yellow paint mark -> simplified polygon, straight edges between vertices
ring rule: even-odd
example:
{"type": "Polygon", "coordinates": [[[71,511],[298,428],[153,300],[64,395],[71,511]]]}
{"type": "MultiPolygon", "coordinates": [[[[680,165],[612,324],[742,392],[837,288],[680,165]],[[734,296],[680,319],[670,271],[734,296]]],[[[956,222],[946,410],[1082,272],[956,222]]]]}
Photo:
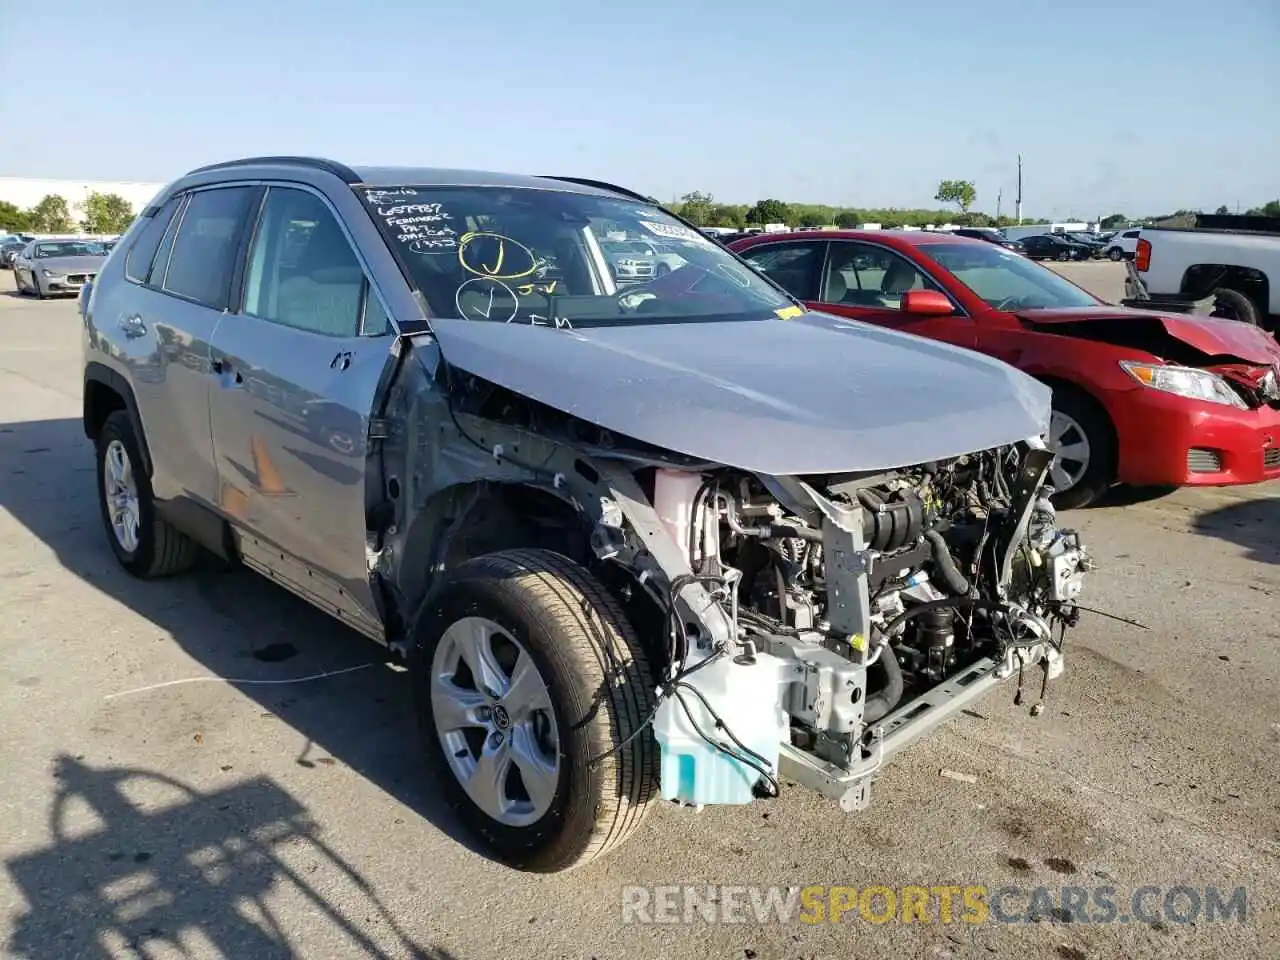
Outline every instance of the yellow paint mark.
{"type": "Polygon", "coordinates": [[[791,306],[774,311],[780,319],[788,320],[804,315],[804,310],[797,306],[791,306]]]}
{"type": "Polygon", "coordinates": [[[463,235],[460,239],[458,247],[458,258],[462,267],[470,273],[487,278],[501,280],[514,280],[529,276],[537,269],[536,259],[531,250],[519,242],[500,234],[485,232],[471,232],[463,235]],[[481,263],[471,262],[476,258],[474,242],[481,238],[486,238],[498,241],[498,254],[496,263],[491,266],[481,263]],[[523,255],[528,265],[526,269],[506,273],[502,272],[509,246],[515,248],[515,252],[523,255]]]}
{"type": "Polygon", "coordinates": [[[860,634],[852,634],[849,639],[849,643],[852,648],[857,651],[862,652],[867,649],[867,642],[865,636],[860,634]]]}

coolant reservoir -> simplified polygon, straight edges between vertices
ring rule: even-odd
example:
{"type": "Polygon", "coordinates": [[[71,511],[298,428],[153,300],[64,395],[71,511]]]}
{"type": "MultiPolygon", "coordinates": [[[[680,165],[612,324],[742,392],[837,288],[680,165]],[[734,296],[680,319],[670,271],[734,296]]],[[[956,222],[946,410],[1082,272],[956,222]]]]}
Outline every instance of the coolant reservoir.
{"type": "MultiPolygon", "coordinates": [[[[662,700],[652,725],[661,751],[660,786],[663,798],[689,805],[750,803],[753,798],[753,786],[762,777],[757,770],[719,751],[700,736],[697,730],[735,750],[735,745],[691,690],[677,688],[684,705],[672,694],[662,700]]],[[[738,664],[727,654],[688,676],[683,682],[698,690],[740,742],[763,758],[769,772],[777,777],[781,742],[788,739],[788,717],[780,705],[787,680],[786,661],[768,654],[756,653],[754,665],[738,664]]]]}
{"type": "Polygon", "coordinates": [[[688,550],[694,500],[704,480],[700,474],[668,469],[657,469],[655,479],[654,508],[664,526],[675,541],[684,551],[688,550]]]}

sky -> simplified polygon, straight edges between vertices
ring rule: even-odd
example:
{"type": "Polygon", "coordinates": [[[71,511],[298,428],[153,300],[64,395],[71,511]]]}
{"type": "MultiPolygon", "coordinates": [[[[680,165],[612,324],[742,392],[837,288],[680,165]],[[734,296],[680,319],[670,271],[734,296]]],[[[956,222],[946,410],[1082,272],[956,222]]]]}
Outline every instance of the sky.
{"type": "Polygon", "coordinates": [[[167,181],[200,164],[251,155],[318,154],[352,164],[415,165],[585,176],[618,183],[667,201],[696,189],[733,204],[765,199],[866,207],[939,207],[932,198],[941,179],[972,180],[980,211],[1012,213],[1022,153],[1024,214],[1062,218],[1257,205],[1280,196],[1280,7],[1278,0],[1147,0],[1143,3],[1033,0],[917,0],[883,4],[849,0],[651,0],[623,5],[565,0],[417,0],[178,0],[57,1],[0,0],[0,176],[167,181]]]}

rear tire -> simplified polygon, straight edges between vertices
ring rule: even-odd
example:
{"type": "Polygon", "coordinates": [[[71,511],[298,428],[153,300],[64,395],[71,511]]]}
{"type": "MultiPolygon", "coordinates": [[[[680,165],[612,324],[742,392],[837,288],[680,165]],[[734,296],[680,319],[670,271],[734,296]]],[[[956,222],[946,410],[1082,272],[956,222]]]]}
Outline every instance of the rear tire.
{"type": "Polygon", "coordinates": [[[1245,294],[1237,290],[1229,288],[1218,288],[1213,291],[1212,295],[1215,299],[1214,316],[1222,316],[1255,326],[1261,326],[1261,313],[1255,303],[1245,294]]]}
{"type": "Polygon", "coordinates": [[[193,541],[157,515],[152,487],[145,470],[131,420],[125,411],[117,410],[109,414],[100,430],[96,445],[98,492],[101,514],[109,542],[121,565],[131,574],[142,579],[158,578],[179,573],[189,568],[197,558],[198,548],[193,541]],[[123,533],[113,518],[120,515],[119,499],[109,500],[108,485],[112,470],[111,462],[125,465],[132,487],[134,504],[127,506],[133,517],[123,533]]]}
{"type": "Polygon", "coordinates": [[[1124,259],[1124,251],[1119,247],[1113,247],[1108,251],[1107,255],[1110,260],[1114,262],[1120,261],[1124,259]]]}
{"type": "Polygon", "coordinates": [[[657,793],[657,745],[651,731],[642,729],[654,710],[654,683],[643,648],[616,600],[596,578],[566,557],[544,550],[510,550],[478,557],[457,567],[415,624],[411,667],[415,704],[429,765],[458,816],[495,859],[519,870],[549,873],[574,869],[618,847],[640,826],[657,793]],[[544,688],[547,702],[534,713],[508,702],[522,657],[527,656],[544,688]],[[497,682],[478,683],[462,649],[482,642],[496,668],[497,682]],[[488,760],[498,789],[481,792],[480,763],[506,743],[508,760],[488,760]],[[555,764],[554,774],[529,761],[532,723],[539,719],[552,736],[536,739],[542,764],[555,764]],[[484,810],[493,795],[500,796],[496,814],[484,810]],[[525,768],[540,786],[535,790],[526,785],[525,768]],[[480,639],[465,640],[468,630],[478,630],[480,639]],[[533,717],[521,726],[513,721],[518,716],[533,717]],[[468,702],[464,720],[456,706],[468,702]]]}
{"type": "Polygon", "coordinates": [[[1072,509],[1089,506],[1103,497],[1113,484],[1116,474],[1116,446],[1114,430],[1105,411],[1093,398],[1069,386],[1053,384],[1053,420],[1051,434],[1062,431],[1057,439],[1064,449],[1074,452],[1076,459],[1056,458],[1050,469],[1049,482],[1056,487],[1051,501],[1059,508],[1072,509]],[[1064,476],[1071,480],[1060,488],[1055,481],[1055,474],[1060,482],[1064,476]]]}

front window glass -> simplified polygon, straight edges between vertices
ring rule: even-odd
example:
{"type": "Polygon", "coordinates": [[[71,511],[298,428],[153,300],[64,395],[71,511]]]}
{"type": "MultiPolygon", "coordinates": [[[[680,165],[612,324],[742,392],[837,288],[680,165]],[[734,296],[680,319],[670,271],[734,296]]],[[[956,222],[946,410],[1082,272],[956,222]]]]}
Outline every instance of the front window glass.
{"type": "Polygon", "coordinates": [[[899,255],[879,246],[855,242],[836,241],[832,244],[823,286],[823,300],[829,303],[887,309],[901,309],[903,297],[909,290],[938,290],[937,286],[908,261],[899,255]]]}
{"type": "Polygon", "coordinates": [[[1100,301],[1048,269],[995,245],[939,243],[920,246],[920,251],[947,270],[980,298],[993,307],[1004,310],[1022,310],[1088,307],[1097,306],[1100,301]]]}
{"type": "Polygon", "coordinates": [[[58,242],[49,242],[37,244],[34,249],[34,258],[42,258],[74,257],[89,256],[105,256],[105,251],[100,244],[86,241],[62,241],[58,242]]]}
{"type": "Polygon", "coordinates": [[[434,316],[562,328],[624,324],[770,319],[794,306],[783,294],[717,244],[646,203],[547,189],[408,185],[357,189],[385,237],[399,256],[434,316]]]}
{"type": "Polygon", "coordinates": [[[261,215],[250,255],[243,309],[246,314],[304,331],[331,336],[354,337],[358,331],[364,283],[364,272],[339,224],[322,200],[307,191],[274,187],[269,190],[261,215]]]}

